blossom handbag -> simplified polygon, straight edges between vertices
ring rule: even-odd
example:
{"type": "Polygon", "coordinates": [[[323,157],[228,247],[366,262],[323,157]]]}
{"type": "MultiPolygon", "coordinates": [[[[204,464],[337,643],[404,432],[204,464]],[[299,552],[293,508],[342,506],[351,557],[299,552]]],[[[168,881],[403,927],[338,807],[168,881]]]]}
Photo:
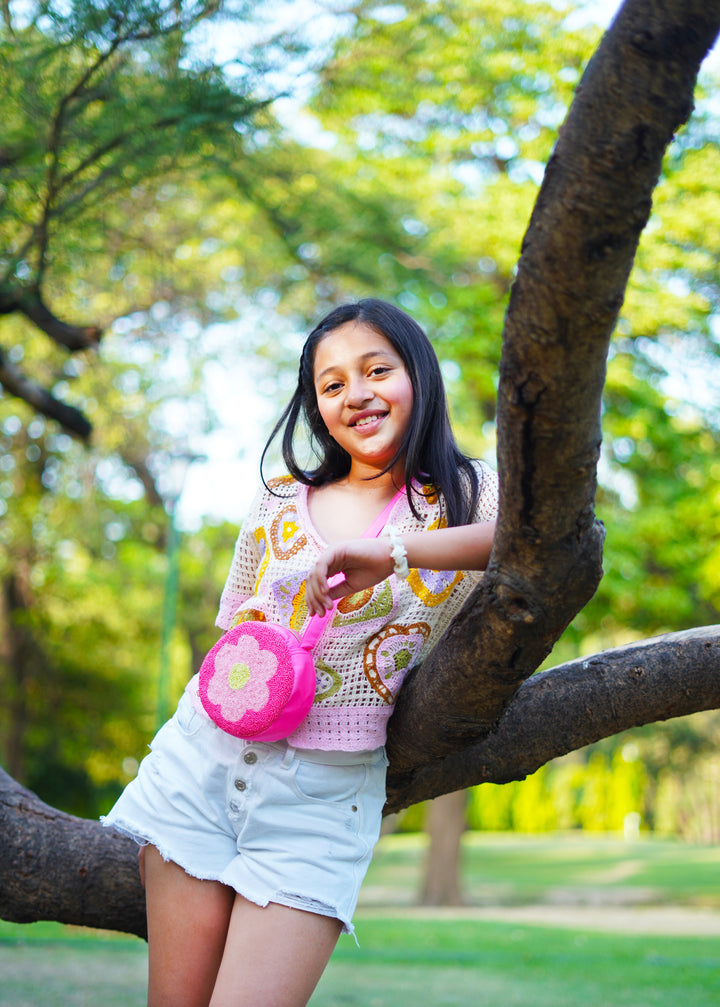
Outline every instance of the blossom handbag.
{"type": "MultiPolygon", "coordinates": [[[[227,733],[246,740],[269,742],[280,740],[293,733],[306,717],[312,705],[316,687],[316,673],[311,652],[336,608],[337,602],[322,616],[313,616],[301,638],[287,627],[274,623],[255,621],[241,622],[226,632],[203,659],[199,675],[199,696],[204,709],[213,721],[227,733]]],[[[381,532],[392,508],[405,491],[400,489],[362,537],[375,537],[381,532]]]]}
{"type": "Polygon", "coordinates": [[[311,650],[335,608],[322,617],[313,617],[301,640],[292,630],[278,624],[255,621],[242,622],[226,632],[209,652],[200,666],[199,693],[203,707],[214,722],[226,732],[243,739],[270,742],[286,737],[297,728],[310,710],[316,690],[316,675],[311,650]]]}

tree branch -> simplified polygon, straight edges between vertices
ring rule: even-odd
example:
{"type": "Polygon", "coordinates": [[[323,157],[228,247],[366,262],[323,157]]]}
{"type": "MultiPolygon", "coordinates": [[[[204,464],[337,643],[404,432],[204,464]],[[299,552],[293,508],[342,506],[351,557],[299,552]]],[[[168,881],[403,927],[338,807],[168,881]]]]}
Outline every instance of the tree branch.
{"type": "Polygon", "coordinates": [[[64,322],[51,312],[42,299],[39,289],[34,287],[16,290],[8,289],[0,292],[0,315],[7,314],[17,311],[24,315],[55,342],[71,351],[83,350],[96,346],[102,335],[102,330],[96,326],[80,326],[64,322]]]}
{"type": "Polygon", "coordinates": [[[121,43],[121,39],[115,36],[106,52],[98,52],[95,60],[87,66],[74,85],[61,99],[51,122],[47,147],[48,161],[45,183],[45,192],[40,219],[35,229],[37,237],[37,258],[36,269],[38,284],[42,281],[45,270],[47,253],[50,237],[49,225],[58,188],[58,177],[61,156],[62,138],[69,106],[82,95],[86,86],[95,74],[111,57],[121,43]]]}
{"type": "Polygon", "coordinates": [[[84,440],[88,439],[92,430],[91,424],[79,410],[62,402],[56,398],[46,389],[31,381],[13,364],[9,360],[0,346],[0,385],[10,394],[26,402],[43,415],[58,422],[70,434],[84,440]]]}
{"type": "Polygon", "coordinates": [[[407,678],[391,723],[388,747],[398,771],[412,773],[432,757],[445,756],[492,730],[515,689],[540,665],[570,621],[592,596],[600,580],[603,531],[593,512],[600,441],[600,406],[608,344],[619,311],[641,231],[647,220],[665,149],[691,111],[695,76],[720,27],[720,6],[700,0],[627,0],[585,71],[546,172],[525,239],[505,322],[498,400],[498,459],[501,487],[500,512],[493,556],[482,583],[426,663],[407,678]]]}
{"type": "MultiPolygon", "coordinates": [[[[720,625],[666,636],[569,663],[533,677],[520,688],[493,735],[435,764],[428,764],[409,781],[390,764],[387,813],[446,792],[484,782],[502,783],[528,775],[549,759],[631,726],[720,706],[720,625]]],[[[85,820],[51,809],[0,769],[0,835],[3,839],[3,856],[0,860],[0,918],[20,922],[50,919],[72,924],[118,930],[145,936],[144,895],[137,872],[137,845],[95,821],[85,820]]]]}
{"type": "Polygon", "coordinates": [[[100,823],[77,818],[49,807],[0,769],[0,834],[3,838],[3,855],[0,867],[0,918],[21,923],[49,919],[71,924],[112,929],[144,936],[146,931],[143,891],[139,879],[136,843],[112,830],[103,828],[100,823]]]}
{"type": "Polygon", "coordinates": [[[388,812],[394,812],[419,801],[484,782],[502,783],[524,779],[550,760],[630,728],[720,707],[720,626],[716,625],[657,637],[556,666],[529,678],[518,690],[494,732],[465,749],[423,767],[410,778],[397,775],[391,762],[388,780],[388,812]]]}

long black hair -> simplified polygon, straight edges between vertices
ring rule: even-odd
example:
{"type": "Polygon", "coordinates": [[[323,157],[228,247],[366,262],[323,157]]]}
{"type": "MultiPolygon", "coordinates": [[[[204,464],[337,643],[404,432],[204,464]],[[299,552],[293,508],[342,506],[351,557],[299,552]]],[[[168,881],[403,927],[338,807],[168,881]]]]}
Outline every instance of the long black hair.
{"type": "Polygon", "coordinates": [[[439,493],[448,524],[453,526],[472,522],[479,491],[477,470],[469,458],[459,450],[451,428],[442,376],[436,354],[425,332],[411,317],[397,307],[378,299],[364,299],[335,308],[309,334],[302,351],[296,390],[269,437],[262,454],[261,471],[271,443],[282,429],[282,454],[289,473],[299,482],[316,487],[343,477],[350,471],[351,457],[330,435],[319,412],[313,373],[316,348],[324,336],[347,322],[354,321],[368,325],[386,338],[401,357],[411,382],[413,401],[408,427],[396,454],[381,474],[390,471],[402,457],[404,461],[408,500],[414,514],[418,516],[411,489],[412,480],[439,493]],[[293,447],[299,420],[305,424],[318,466],[306,471],[299,464],[293,447]]]}

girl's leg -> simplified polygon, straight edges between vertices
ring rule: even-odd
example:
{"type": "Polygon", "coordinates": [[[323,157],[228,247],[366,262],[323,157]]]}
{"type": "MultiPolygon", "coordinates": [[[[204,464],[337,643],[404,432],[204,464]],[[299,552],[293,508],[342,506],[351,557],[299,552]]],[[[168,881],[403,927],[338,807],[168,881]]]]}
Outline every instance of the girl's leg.
{"type": "Polygon", "coordinates": [[[224,952],[210,1007],[305,1007],[326,966],[341,931],[341,923],[336,919],[272,903],[265,907],[260,907],[237,895],[234,904],[224,952]]]}
{"type": "Polygon", "coordinates": [[[155,847],[147,846],[143,853],[147,908],[149,960],[148,1007],[208,1007],[221,961],[235,896],[234,890],[217,882],[200,880],[189,875],[175,863],[164,861],[155,847]]]}

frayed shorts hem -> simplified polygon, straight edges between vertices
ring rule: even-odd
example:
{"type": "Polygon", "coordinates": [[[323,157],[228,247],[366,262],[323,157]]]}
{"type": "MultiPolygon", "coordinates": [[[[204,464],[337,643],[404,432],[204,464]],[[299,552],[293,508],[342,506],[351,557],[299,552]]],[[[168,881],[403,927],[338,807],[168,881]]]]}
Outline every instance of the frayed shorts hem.
{"type": "MultiPolygon", "coordinates": [[[[336,919],[342,924],[342,933],[353,936],[357,945],[354,926],[351,919],[345,917],[338,908],[321,902],[313,897],[279,890],[267,896],[233,885],[229,885],[243,898],[261,908],[265,908],[272,903],[336,919]]],[[[145,835],[135,827],[119,819],[110,821],[107,816],[102,816],[100,820],[103,827],[112,828],[128,836],[141,848],[151,845],[156,849],[164,861],[175,863],[189,876],[201,881],[211,881],[227,884],[229,883],[215,873],[194,869],[163,848],[161,842],[151,835],[145,835]]]]}
{"type": "Polygon", "coordinates": [[[183,698],[174,717],[157,734],[135,780],[130,783],[101,824],[130,836],[139,846],[153,844],[165,860],[178,864],[190,877],[223,883],[259,907],[273,903],[338,919],[346,933],[353,934],[352,918],[361,884],[378,837],[385,796],[386,755],[383,749],[357,754],[296,750],[283,742],[268,744],[241,741],[226,734],[197,712],[183,698]]]}

